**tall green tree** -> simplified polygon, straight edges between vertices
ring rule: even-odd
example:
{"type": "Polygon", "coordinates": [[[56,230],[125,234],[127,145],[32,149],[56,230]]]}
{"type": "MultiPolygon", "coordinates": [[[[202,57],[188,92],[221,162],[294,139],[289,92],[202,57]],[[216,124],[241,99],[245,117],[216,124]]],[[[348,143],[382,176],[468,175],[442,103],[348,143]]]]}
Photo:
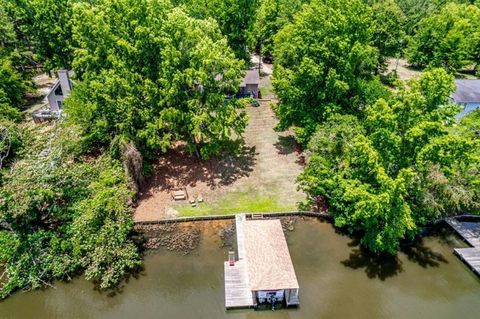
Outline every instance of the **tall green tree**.
{"type": "Polygon", "coordinates": [[[75,6],[74,27],[74,38],[80,47],[75,51],[74,66],[81,80],[66,103],[66,110],[70,121],[80,124],[89,143],[108,144],[118,137],[133,143],[146,155],[166,150],[176,141],[181,140],[187,143],[188,148],[204,159],[222,151],[232,138],[241,135],[246,125],[246,116],[239,103],[234,99],[225,99],[225,95],[235,93],[243,74],[243,63],[235,58],[215,20],[211,19],[201,20],[189,17],[181,8],[172,8],[168,1],[104,0],[93,4],[79,4],[75,6]]]}
{"type": "Polygon", "coordinates": [[[27,89],[27,87],[20,73],[15,70],[9,59],[4,58],[0,58],[0,100],[1,102],[10,104],[11,106],[18,107],[22,106],[24,99],[24,94],[27,89]]]}
{"type": "Polygon", "coordinates": [[[31,57],[31,52],[27,52],[26,43],[18,38],[19,35],[16,29],[20,27],[12,14],[14,7],[14,3],[7,3],[3,0],[0,0],[0,118],[17,121],[23,117],[18,109],[23,106],[25,101],[24,96],[26,92],[30,87],[29,82],[30,74],[25,72],[25,68],[29,63],[27,57],[31,57]]]}
{"type": "Polygon", "coordinates": [[[6,120],[18,122],[23,118],[23,115],[20,111],[25,101],[25,94],[29,87],[26,81],[19,72],[16,71],[9,57],[0,57],[0,120],[6,120]]]}
{"type": "Polygon", "coordinates": [[[480,42],[480,8],[473,5],[449,3],[439,13],[423,19],[419,25],[418,32],[412,37],[407,50],[407,57],[410,63],[423,67],[427,66],[436,67],[443,67],[448,70],[453,72],[471,64],[477,64],[480,60],[479,52],[480,42]]]}
{"type": "Polygon", "coordinates": [[[303,0],[295,0],[291,1],[285,0],[262,0],[256,13],[256,16],[252,32],[252,43],[255,48],[260,51],[262,56],[272,58],[273,56],[274,37],[283,26],[292,21],[294,14],[301,9],[302,5],[309,1],[303,0]]]}
{"type": "Polygon", "coordinates": [[[248,50],[248,43],[249,35],[252,29],[255,18],[255,14],[259,4],[259,0],[204,0],[200,1],[196,0],[174,0],[173,4],[183,4],[191,16],[199,19],[212,18],[216,20],[221,30],[223,35],[227,37],[229,45],[235,53],[236,57],[249,63],[250,59],[248,50]]]}
{"type": "Polygon", "coordinates": [[[1,46],[0,51],[0,56],[8,57],[12,63],[16,67],[27,75],[26,71],[28,67],[37,66],[36,56],[33,51],[35,44],[33,37],[33,10],[30,3],[26,0],[0,0],[0,42],[1,46]]]}
{"type": "Polygon", "coordinates": [[[373,43],[379,52],[380,67],[385,67],[387,57],[399,57],[406,42],[405,25],[406,17],[394,0],[374,0],[372,4],[373,17],[375,25],[373,35],[373,43]]]}
{"type": "Polygon", "coordinates": [[[62,69],[70,69],[73,56],[72,27],[72,13],[73,4],[81,0],[31,0],[30,4],[33,15],[33,22],[30,30],[35,41],[35,51],[41,61],[44,61],[44,68],[47,70],[62,69]]]}
{"type": "Polygon", "coordinates": [[[305,142],[315,129],[316,125],[330,114],[338,112],[348,113],[357,111],[365,106],[367,102],[377,95],[382,89],[374,75],[378,65],[378,50],[371,45],[374,26],[370,7],[361,0],[330,0],[322,1],[316,0],[305,6],[294,18],[293,22],[280,30],[275,39],[274,57],[275,61],[273,85],[280,99],[277,114],[280,120],[279,128],[283,129],[292,126],[297,127],[297,136],[305,142]]]}
{"type": "Polygon", "coordinates": [[[28,131],[23,130],[21,134],[25,145],[13,168],[3,171],[0,187],[0,261],[2,272],[2,284],[0,288],[0,298],[4,298],[19,289],[26,290],[42,287],[57,279],[69,279],[74,275],[84,271],[86,279],[95,280],[101,288],[109,288],[119,283],[131,270],[140,265],[140,256],[137,248],[131,239],[131,233],[133,226],[132,214],[129,205],[132,196],[121,164],[105,155],[98,158],[85,160],[78,148],[78,132],[75,127],[55,127],[46,134],[39,133],[46,127],[36,127],[28,131]]]}
{"type": "Polygon", "coordinates": [[[458,111],[457,106],[449,104],[449,96],[454,89],[453,77],[440,68],[425,73],[418,81],[411,82],[408,89],[402,89],[388,100],[381,99],[366,108],[360,119],[351,115],[335,115],[319,126],[309,145],[313,155],[299,181],[301,186],[308,194],[312,201],[319,196],[327,198],[330,213],[334,216],[336,225],[354,231],[360,231],[363,235],[361,243],[373,251],[395,254],[401,240],[414,237],[423,225],[440,217],[456,214],[463,211],[480,213],[480,199],[478,189],[479,164],[477,154],[478,142],[450,133],[449,125],[454,123],[454,116],[458,111]]]}
{"type": "Polygon", "coordinates": [[[427,17],[437,13],[443,6],[450,2],[454,2],[456,0],[395,0],[398,5],[401,9],[405,15],[406,19],[405,26],[405,30],[408,35],[414,35],[417,31],[418,25],[421,20],[427,17]]]}

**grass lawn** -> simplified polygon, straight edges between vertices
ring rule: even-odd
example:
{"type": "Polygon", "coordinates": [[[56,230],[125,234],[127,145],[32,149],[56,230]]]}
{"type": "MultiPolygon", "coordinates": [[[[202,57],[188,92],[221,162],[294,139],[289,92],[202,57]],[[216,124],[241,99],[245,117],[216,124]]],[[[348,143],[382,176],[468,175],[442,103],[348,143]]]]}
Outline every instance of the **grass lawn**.
{"type": "Polygon", "coordinates": [[[192,156],[172,151],[166,156],[162,157],[147,188],[143,193],[135,213],[135,220],[152,220],[182,216],[216,215],[255,212],[292,211],[297,209],[297,204],[305,199],[305,195],[297,189],[296,178],[303,170],[294,141],[292,132],[278,132],[273,129],[278,122],[268,102],[261,102],[259,107],[246,107],[249,118],[248,126],[244,133],[245,151],[241,156],[227,156],[200,162],[192,156]],[[193,207],[187,202],[173,202],[171,196],[170,189],[185,189],[191,197],[203,196],[204,202],[193,207]]]}
{"type": "Polygon", "coordinates": [[[217,201],[210,203],[197,203],[196,207],[186,204],[176,207],[180,216],[221,215],[254,212],[271,212],[292,211],[297,209],[296,205],[291,203],[279,203],[278,199],[278,195],[273,194],[267,195],[262,195],[258,193],[258,191],[252,188],[244,192],[235,192],[229,193],[222,197],[217,201]]]}

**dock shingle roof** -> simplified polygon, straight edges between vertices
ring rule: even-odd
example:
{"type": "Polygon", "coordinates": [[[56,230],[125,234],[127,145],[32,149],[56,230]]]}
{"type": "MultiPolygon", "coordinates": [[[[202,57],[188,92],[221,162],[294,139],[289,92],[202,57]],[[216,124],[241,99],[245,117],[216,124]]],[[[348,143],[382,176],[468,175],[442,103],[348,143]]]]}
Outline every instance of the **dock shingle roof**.
{"type": "Polygon", "coordinates": [[[296,289],[299,287],[295,272],[281,224],[279,220],[249,220],[244,223],[246,257],[248,268],[249,285],[252,291],[265,290],[296,289]]]}

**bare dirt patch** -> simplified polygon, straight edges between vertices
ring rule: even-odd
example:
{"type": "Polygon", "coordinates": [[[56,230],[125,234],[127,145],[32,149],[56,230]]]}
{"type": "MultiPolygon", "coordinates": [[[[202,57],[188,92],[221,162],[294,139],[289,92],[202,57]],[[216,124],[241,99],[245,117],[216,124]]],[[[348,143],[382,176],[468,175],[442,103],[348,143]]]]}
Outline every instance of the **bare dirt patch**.
{"type": "Polygon", "coordinates": [[[387,72],[388,73],[394,70],[396,70],[398,76],[400,80],[405,81],[418,78],[422,75],[422,72],[413,68],[409,66],[407,60],[403,59],[390,58],[388,61],[387,72]]]}
{"type": "Polygon", "coordinates": [[[25,114],[30,115],[34,112],[46,106],[47,102],[46,97],[50,90],[56,82],[56,77],[49,77],[48,74],[43,73],[36,76],[32,79],[34,83],[36,88],[36,92],[31,92],[27,94],[27,104],[25,108],[25,114]]]}

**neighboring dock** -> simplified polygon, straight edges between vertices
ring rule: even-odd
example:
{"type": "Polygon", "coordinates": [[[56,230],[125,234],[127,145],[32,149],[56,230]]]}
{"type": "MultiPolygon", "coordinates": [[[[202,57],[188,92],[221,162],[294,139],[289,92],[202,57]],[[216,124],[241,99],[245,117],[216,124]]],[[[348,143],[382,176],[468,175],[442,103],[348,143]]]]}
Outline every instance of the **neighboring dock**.
{"type": "Polygon", "coordinates": [[[480,276],[480,222],[460,221],[455,217],[445,218],[446,223],[452,227],[458,235],[462,237],[472,248],[455,248],[454,251],[476,274],[480,276]]]}

